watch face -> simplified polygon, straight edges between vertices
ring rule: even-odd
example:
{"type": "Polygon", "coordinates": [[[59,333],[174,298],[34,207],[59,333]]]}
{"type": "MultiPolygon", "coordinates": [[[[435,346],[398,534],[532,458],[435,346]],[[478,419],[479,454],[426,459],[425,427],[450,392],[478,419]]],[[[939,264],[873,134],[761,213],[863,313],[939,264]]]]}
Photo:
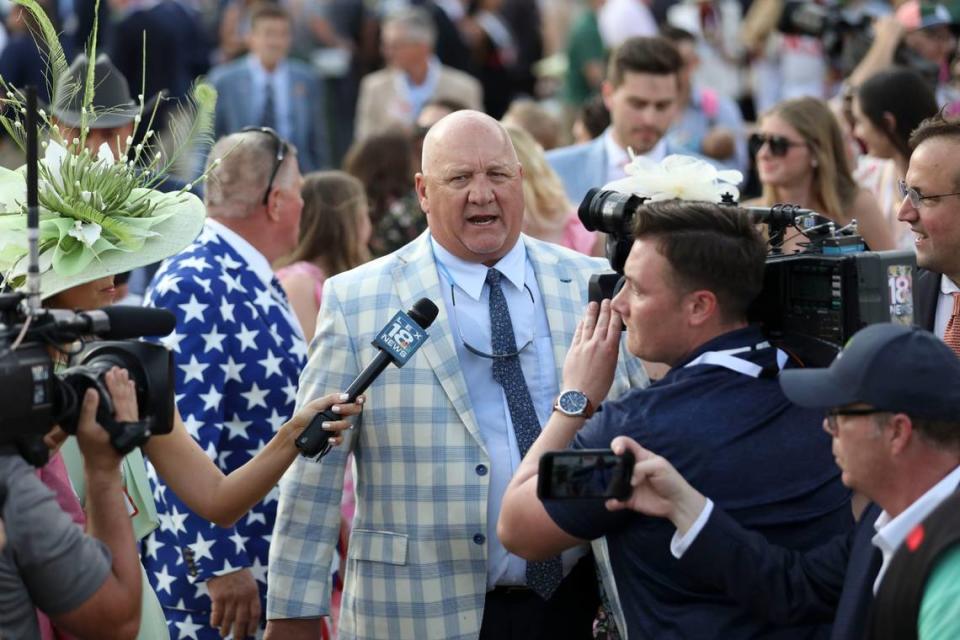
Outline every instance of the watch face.
{"type": "Polygon", "coordinates": [[[579,414],[585,411],[587,404],[587,399],[585,395],[577,391],[569,391],[562,394],[559,398],[558,404],[565,413],[572,414],[579,414]]]}

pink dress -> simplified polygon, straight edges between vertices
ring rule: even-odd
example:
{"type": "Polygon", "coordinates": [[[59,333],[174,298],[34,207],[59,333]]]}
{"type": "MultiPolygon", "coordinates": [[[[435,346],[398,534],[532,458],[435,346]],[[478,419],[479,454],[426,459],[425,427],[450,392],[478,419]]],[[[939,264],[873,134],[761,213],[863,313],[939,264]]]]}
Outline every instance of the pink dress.
{"type": "MultiPolygon", "coordinates": [[[[62,510],[81,528],[85,527],[86,518],[69,478],[67,470],[61,454],[58,452],[51,457],[46,465],[36,471],[37,475],[47,487],[53,491],[62,510]]],[[[44,613],[37,609],[36,611],[42,640],[68,640],[74,637],[53,627],[49,619],[44,613]]]]}
{"type": "Polygon", "coordinates": [[[577,251],[586,255],[593,255],[593,249],[596,242],[596,234],[588,230],[584,227],[577,214],[574,211],[569,217],[564,230],[562,245],[570,249],[577,251]]]}
{"type": "Polygon", "coordinates": [[[276,271],[276,276],[281,280],[290,275],[305,275],[313,278],[315,285],[315,301],[318,307],[321,301],[323,286],[327,275],[316,265],[310,262],[304,261],[300,261],[281,268],[276,271]]]}

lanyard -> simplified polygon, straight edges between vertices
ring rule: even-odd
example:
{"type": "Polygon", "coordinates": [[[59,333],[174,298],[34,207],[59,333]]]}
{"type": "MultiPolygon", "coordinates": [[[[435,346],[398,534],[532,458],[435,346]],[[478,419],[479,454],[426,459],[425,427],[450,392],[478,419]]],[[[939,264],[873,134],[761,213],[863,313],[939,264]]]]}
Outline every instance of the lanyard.
{"type": "Polygon", "coordinates": [[[752,362],[736,357],[736,354],[772,347],[769,342],[765,341],[755,345],[741,348],[718,351],[706,351],[685,365],[684,369],[699,365],[708,365],[719,366],[755,378],[765,378],[774,379],[786,364],[788,357],[784,351],[777,349],[777,366],[776,370],[764,368],[752,362]]]}

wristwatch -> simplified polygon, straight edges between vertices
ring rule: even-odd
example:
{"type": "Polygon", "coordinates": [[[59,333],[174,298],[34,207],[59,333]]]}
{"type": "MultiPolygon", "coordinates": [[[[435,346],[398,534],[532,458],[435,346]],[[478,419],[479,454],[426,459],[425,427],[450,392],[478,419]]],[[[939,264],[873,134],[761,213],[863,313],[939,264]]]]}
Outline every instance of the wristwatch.
{"type": "Polygon", "coordinates": [[[588,419],[593,415],[594,409],[588,397],[581,391],[574,389],[569,389],[561,392],[556,401],[553,409],[571,417],[580,417],[588,419]]]}

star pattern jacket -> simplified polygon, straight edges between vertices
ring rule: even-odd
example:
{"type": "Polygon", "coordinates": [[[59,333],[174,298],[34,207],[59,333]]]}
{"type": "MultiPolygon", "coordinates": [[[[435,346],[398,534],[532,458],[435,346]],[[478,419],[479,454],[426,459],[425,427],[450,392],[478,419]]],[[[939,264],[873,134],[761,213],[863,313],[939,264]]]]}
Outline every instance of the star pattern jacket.
{"type": "MultiPolygon", "coordinates": [[[[306,346],[292,313],[286,314],[280,309],[290,306],[276,281],[268,287],[235,249],[208,225],[195,242],[163,264],[146,292],[145,305],[170,309],[177,317],[176,331],[161,340],[174,353],[176,402],[187,429],[208,456],[226,475],[251,459],[293,414],[298,378],[305,363],[306,346]]],[[[218,527],[195,514],[159,479],[152,465],[147,465],[161,526],[144,541],[143,564],[164,608],[210,612],[211,603],[205,582],[210,578],[249,567],[265,598],[268,551],[277,508],[276,488],[231,528],[218,527]]]]}

